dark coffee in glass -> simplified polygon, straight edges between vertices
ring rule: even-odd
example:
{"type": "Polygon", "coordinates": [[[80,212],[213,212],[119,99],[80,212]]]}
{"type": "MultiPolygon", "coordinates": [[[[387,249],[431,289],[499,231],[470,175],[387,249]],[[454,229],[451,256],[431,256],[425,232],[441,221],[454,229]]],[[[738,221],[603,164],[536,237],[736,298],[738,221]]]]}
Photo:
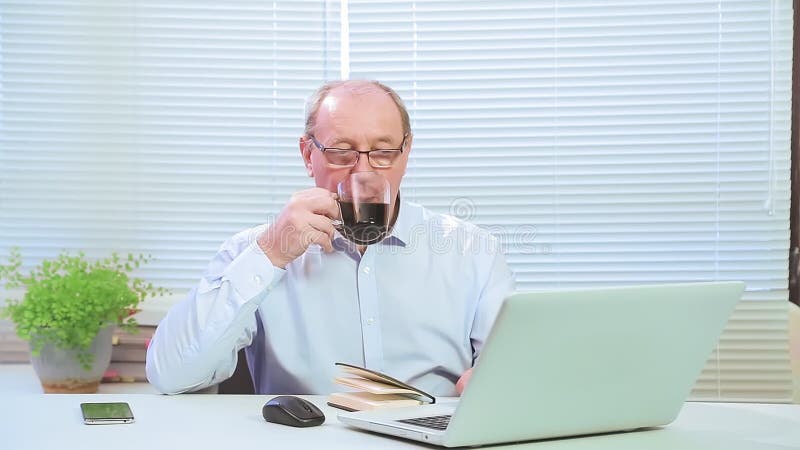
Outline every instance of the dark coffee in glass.
{"type": "Polygon", "coordinates": [[[342,235],[351,241],[359,245],[370,245],[379,242],[387,235],[388,225],[389,205],[382,203],[373,203],[365,202],[358,204],[341,201],[340,204],[342,220],[342,224],[339,230],[342,235]]]}
{"type": "Polygon", "coordinates": [[[341,220],[334,221],[334,226],[345,238],[358,245],[371,245],[379,242],[387,236],[389,224],[390,188],[388,181],[381,175],[375,172],[357,172],[350,175],[338,185],[339,206],[341,215],[341,220]]]}

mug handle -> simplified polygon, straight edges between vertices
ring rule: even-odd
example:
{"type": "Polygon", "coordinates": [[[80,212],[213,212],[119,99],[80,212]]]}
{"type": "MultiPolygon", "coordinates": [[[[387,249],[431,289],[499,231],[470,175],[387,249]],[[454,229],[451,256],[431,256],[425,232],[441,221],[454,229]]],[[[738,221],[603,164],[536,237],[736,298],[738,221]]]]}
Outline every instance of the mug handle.
{"type": "Polygon", "coordinates": [[[339,210],[339,219],[332,219],[332,224],[333,226],[336,230],[341,232],[342,229],[344,225],[343,224],[343,220],[341,219],[342,215],[341,204],[338,199],[336,199],[336,203],[339,210]]]}

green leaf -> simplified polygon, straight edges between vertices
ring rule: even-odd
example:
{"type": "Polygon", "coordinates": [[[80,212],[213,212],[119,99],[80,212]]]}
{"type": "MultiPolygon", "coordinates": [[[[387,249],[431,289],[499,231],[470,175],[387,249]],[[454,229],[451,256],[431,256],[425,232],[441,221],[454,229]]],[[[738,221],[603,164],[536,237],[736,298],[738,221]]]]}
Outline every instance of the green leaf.
{"type": "Polygon", "coordinates": [[[25,288],[25,293],[22,300],[6,299],[6,307],[0,310],[0,317],[8,317],[15,323],[18,337],[31,342],[32,353],[38,353],[46,342],[59,348],[77,350],[78,359],[83,367],[90,366],[93,357],[88,350],[95,335],[105,326],[113,324],[132,330],[137,324],[129,315],[130,311],[136,309],[142,300],[148,296],[162,295],[170,292],[131,275],[134,270],[151,259],[140,255],[127,254],[122,259],[115,252],[108,258],[90,261],[82,251],[73,256],[64,251],[54,258],[42,261],[26,273],[22,269],[22,257],[18,248],[12,248],[9,256],[8,264],[0,265],[0,282],[8,288],[25,288]]]}

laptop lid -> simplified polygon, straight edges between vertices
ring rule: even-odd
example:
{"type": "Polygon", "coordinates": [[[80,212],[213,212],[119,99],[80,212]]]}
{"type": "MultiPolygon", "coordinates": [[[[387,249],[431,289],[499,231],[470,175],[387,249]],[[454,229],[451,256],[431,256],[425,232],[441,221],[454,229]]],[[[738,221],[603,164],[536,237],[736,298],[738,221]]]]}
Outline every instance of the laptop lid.
{"type": "Polygon", "coordinates": [[[420,432],[420,427],[410,427],[411,433],[406,433],[396,419],[429,414],[430,407],[406,408],[401,411],[370,411],[339,415],[346,423],[372,430],[452,447],[489,444],[625,430],[667,424],[676,417],[719,337],[744,288],[741,282],[713,282],[516,293],[505,300],[470,381],[444,434],[420,432]]]}

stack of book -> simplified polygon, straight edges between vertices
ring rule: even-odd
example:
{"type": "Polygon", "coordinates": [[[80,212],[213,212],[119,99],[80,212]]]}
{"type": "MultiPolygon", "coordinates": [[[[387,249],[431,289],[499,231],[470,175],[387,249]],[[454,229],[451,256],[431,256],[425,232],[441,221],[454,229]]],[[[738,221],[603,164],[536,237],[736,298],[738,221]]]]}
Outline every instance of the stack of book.
{"type": "Polygon", "coordinates": [[[137,333],[133,334],[117,329],[113,335],[111,361],[103,377],[103,382],[146,382],[145,365],[147,348],[155,331],[155,326],[140,325],[137,333]]]}
{"type": "MultiPolygon", "coordinates": [[[[103,382],[146,382],[145,365],[147,347],[157,327],[146,325],[140,325],[137,333],[133,334],[117,329],[113,335],[111,361],[108,368],[103,377],[103,382]]],[[[28,342],[24,341],[17,336],[13,322],[5,319],[0,321],[0,364],[25,364],[30,363],[30,352],[28,342]]]]}
{"type": "Polygon", "coordinates": [[[30,363],[30,358],[29,347],[27,342],[22,340],[16,335],[15,326],[10,320],[2,319],[0,322],[0,364],[7,363],[7,364],[20,363],[30,363]]]}

